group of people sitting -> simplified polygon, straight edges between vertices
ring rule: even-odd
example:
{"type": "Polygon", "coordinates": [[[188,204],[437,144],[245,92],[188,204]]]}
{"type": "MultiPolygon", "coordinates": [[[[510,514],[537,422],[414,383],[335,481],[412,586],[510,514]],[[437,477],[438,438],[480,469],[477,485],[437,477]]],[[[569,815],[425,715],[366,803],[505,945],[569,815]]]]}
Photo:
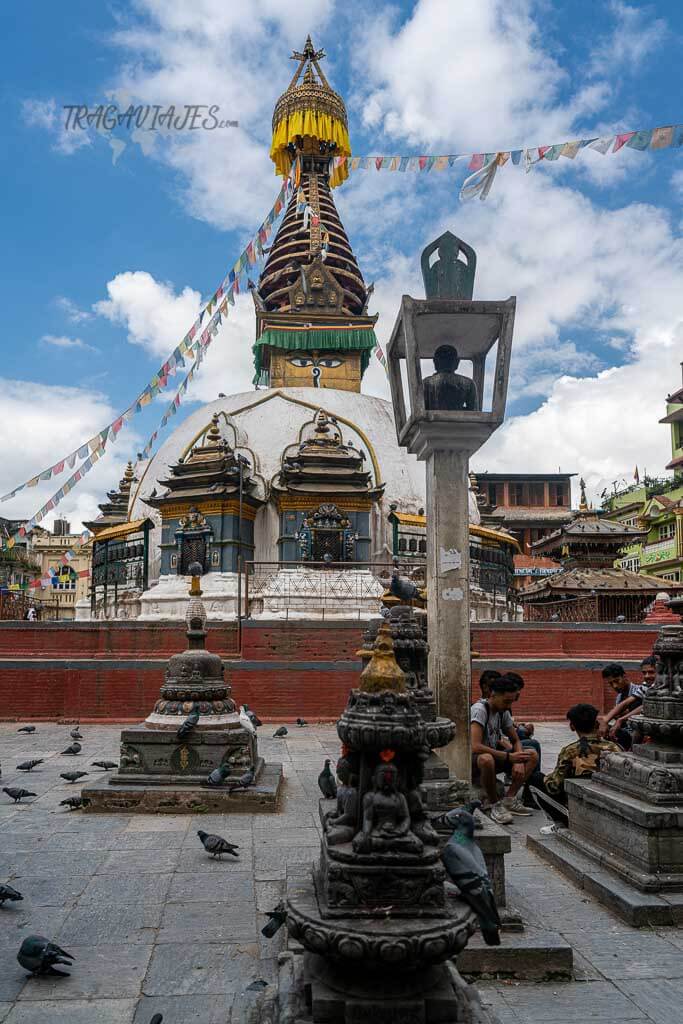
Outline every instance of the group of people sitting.
{"type": "Polygon", "coordinates": [[[597,770],[600,756],[604,751],[629,750],[634,742],[643,742],[637,719],[648,687],[654,682],[657,666],[655,657],[646,657],[641,663],[642,682],[631,683],[621,665],[612,662],[603,669],[602,678],[616,692],[614,707],[603,715],[591,704],[579,703],[569,709],[566,716],[571,730],[578,737],[560,750],[555,768],[547,775],[542,772],[540,743],[534,738],[534,723],[515,721],[513,707],[524,689],[524,679],[515,672],[501,673],[492,669],[483,672],[479,681],[481,696],[472,706],[470,718],[473,784],[480,787],[485,798],[484,808],[498,824],[511,824],[515,815],[528,816],[539,806],[554,823],[567,824],[567,799],[564,789],[565,779],[588,778],[597,770]]]}

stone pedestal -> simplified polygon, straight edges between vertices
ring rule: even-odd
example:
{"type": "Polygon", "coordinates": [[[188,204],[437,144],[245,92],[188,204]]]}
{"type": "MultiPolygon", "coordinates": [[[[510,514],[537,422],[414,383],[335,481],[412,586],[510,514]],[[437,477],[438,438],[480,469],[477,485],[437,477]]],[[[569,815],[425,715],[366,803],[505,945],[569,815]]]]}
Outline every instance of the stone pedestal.
{"type": "MultiPolygon", "coordinates": [[[[183,620],[187,609],[187,594],[188,586],[187,577],[175,574],[166,574],[161,576],[156,584],[142,594],[140,601],[140,609],[139,620],[146,621],[183,620]]],[[[204,604],[210,620],[233,621],[237,618],[238,602],[238,573],[213,571],[202,577],[202,591],[205,599],[204,604]]]]}
{"type": "Polygon", "coordinates": [[[636,926],[683,923],[683,625],[664,625],[653,648],[658,660],[658,673],[644,700],[640,727],[650,742],[635,745],[631,753],[604,753],[597,771],[590,780],[573,780],[566,783],[569,805],[569,827],[546,839],[529,839],[529,845],[636,926]]]}

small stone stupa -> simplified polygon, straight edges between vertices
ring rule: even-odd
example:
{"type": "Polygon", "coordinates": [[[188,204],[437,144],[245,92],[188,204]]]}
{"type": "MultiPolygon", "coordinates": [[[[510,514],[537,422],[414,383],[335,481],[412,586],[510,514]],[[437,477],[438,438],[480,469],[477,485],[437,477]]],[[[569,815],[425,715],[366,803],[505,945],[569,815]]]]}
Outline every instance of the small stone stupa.
{"type": "Polygon", "coordinates": [[[343,746],[338,772],[342,782],[337,801],[320,804],[323,827],[320,861],[313,871],[293,870],[287,882],[287,925],[290,935],[303,946],[308,1011],[313,1021],[457,1021],[467,1020],[446,962],[463,950],[476,926],[470,909],[458,899],[447,899],[437,833],[432,829],[420,797],[423,761],[436,737],[428,734],[442,729],[441,743],[448,742],[454,726],[447,719],[426,723],[395,657],[390,625],[384,624],[378,632],[371,657],[336,727],[343,746]]]}
{"type": "Polygon", "coordinates": [[[192,578],[189,604],[186,615],[188,649],[170,657],[159,697],[152,712],[142,724],[122,730],[119,771],[105,781],[84,788],[82,795],[90,801],[89,811],[163,812],[240,811],[276,810],[282,775],[282,764],[266,765],[258,753],[255,727],[233,700],[221,657],[206,650],[207,616],[201,597],[200,581],[201,565],[195,563],[189,567],[192,578]],[[253,772],[253,782],[246,787],[232,788],[246,772],[253,772]],[[221,783],[212,786],[207,777],[221,768],[221,783]]]}

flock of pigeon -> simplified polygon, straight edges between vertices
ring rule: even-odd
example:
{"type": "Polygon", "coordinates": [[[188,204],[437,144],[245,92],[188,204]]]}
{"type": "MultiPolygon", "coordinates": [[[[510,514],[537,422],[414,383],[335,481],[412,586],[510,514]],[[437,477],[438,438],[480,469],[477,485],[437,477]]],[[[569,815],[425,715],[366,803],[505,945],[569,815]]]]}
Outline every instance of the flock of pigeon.
{"type": "MultiPolygon", "coordinates": [[[[442,860],[450,881],[454,883],[463,899],[477,915],[483,939],[489,945],[499,945],[501,924],[484,858],[474,838],[476,823],[474,813],[482,804],[475,802],[442,814],[436,826],[453,832],[443,851],[442,860]]],[[[24,938],[16,958],[30,974],[40,976],[69,976],[69,972],[58,969],[57,965],[71,967],[75,958],[53,942],[42,936],[32,935],[24,938]]],[[[224,854],[239,858],[239,846],[218,835],[208,833],[200,829],[197,835],[205,850],[212,858],[220,860],[224,854]]],[[[337,795],[337,786],[330,759],[326,759],[317,784],[324,799],[334,799],[337,795]]],[[[266,937],[271,939],[286,922],[286,905],[281,902],[265,915],[270,919],[261,932],[266,937]]],[[[61,756],[78,756],[82,749],[80,742],[83,738],[77,725],[70,731],[72,744],[61,752],[61,756]]],[[[23,895],[8,884],[0,884],[0,909],[7,902],[23,901],[23,895]]],[[[239,778],[228,783],[228,792],[247,788],[254,783],[254,772],[250,769],[239,778]]],[[[200,712],[193,710],[177,731],[178,739],[184,739],[197,724],[200,712]]],[[[207,777],[207,785],[223,786],[229,774],[229,767],[221,765],[207,777]]],[[[16,803],[36,794],[22,788],[4,787],[3,791],[16,803]]],[[[261,719],[245,704],[240,710],[240,717],[249,722],[254,731],[262,725],[261,719]]],[[[79,795],[62,800],[59,804],[73,810],[81,808],[85,802],[79,795]]],[[[44,759],[30,759],[17,766],[17,770],[29,773],[42,763],[44,759]]],[[[89,772],[68,771],[59,775],[72,784],[89,772]]],[[[96,761],[91,764],[104,770],[116,768],[117,763],[109,761],[96,761]]],[[[289,732],[284,724],[274,731],[273,738],[284,738],[289,732]]],[[[17,730],[30,735],[36,732],[36,726],[28,725],[17,730]]],[[[162,1024],[163,1016],[155,1013],[149,1024],[162,1024]]],[[[296,726],[305,727],[308,723],[302,718],[296,718],[296,726]]]]}
{"type": "MultiPolygon", "coordinates": [[[[60,756],[79,756],[82,750],[82,746],[80,742],[83,738],[78,723],[70,730],[71,744],[60,752],[60,756]]],[[[1,790],[16,804],[29,797],[37,797],[36,793],[21,787],[7,786],[1,790]]],[[[73,796],[60,801],[60,806],[64,806],[71,810],[82,808],[87,802],[79,796],[73,796]]],[[[43,758],[25,760],[16,766],[16,770],[29,773],[44,762],[43,758]]],[[[72,784],[90,773],[86,771],[65,771],[59,775],[67,782],[72,784]]],[[[107,761],[94,761],[91,765],[106,771],[118,767],[117,762],[107,761]]],[[[17,732],[32,735],[37,731],[36,726],[32,725],[20,727],[17,732]]]]}

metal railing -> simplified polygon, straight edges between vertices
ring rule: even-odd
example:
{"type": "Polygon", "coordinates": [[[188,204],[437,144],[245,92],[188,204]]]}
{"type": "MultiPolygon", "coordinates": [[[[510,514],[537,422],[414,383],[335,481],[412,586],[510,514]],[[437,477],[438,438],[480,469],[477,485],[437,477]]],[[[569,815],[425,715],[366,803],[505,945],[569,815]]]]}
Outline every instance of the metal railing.
{"type": "Polygon", "coordinates": [[[643,620],[647,607],[652,603],[654,595],[650,592],[645,594],[629,595],[588,595],[564,600],[523,604],[524,622],[586,622],[637,623],[643,620]]]}

